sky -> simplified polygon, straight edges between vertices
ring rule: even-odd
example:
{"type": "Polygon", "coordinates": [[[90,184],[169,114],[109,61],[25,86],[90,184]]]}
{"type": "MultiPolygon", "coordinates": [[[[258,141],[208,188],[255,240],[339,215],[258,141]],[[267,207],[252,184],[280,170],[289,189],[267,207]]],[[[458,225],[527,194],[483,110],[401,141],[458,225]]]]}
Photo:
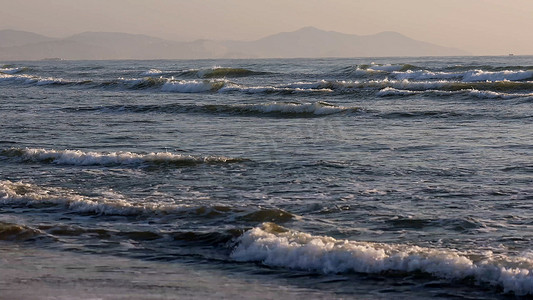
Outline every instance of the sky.
{"type": "Polygon", "coordinates": [[[255,40],[271,34],[296,30],[308,26],[350,34],[367,35],[387,31],[396,31],[414,39],[465,50],[475,55],[533,54],[533,0],[45,0],[0,0],[0,29],[11,29],[29,31],[54,37],[64,37],[81,32],[92,31],[138,33],[174,40],[212,39],[217,40],[255,40]]]}

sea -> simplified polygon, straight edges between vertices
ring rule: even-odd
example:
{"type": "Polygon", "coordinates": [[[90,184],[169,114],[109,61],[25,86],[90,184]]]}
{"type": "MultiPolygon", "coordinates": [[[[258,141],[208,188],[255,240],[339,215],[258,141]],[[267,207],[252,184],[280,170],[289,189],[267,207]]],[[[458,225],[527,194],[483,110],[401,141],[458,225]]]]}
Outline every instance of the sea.
{"type": "Polygon", "coordinates": [[[533,297],[533,56],[503,56],[499,57],[445,57],[209,60],[34,61],[0,62],[0,299],[463,299],[520,299],[533,297]]]}

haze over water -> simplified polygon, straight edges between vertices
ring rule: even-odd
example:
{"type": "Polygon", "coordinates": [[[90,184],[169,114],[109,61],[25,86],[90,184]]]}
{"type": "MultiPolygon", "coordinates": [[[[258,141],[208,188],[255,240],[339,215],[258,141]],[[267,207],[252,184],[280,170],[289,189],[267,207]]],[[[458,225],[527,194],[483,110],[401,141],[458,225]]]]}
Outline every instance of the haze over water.
{"type": "Polygon", "coordinates": [[[156,0],[152,1],[0,0],[0,299],[473,299],[527,299],[533,297],[533,109],[533,76],[532,1],[463,0],[433,1],[418,0],[216,1],[156,0]]]}
{"type": "Polygon", "coordinates": [[[115,299],[216,298],[392,298],[464,297],[480,299],[533,294],[531,154],[533,71],[529,57],[434,57],[428,58],[242,60],[13,62],[0,68],[0,178],[0,243],[2,258],[0,288],[3,297],[29,299],[42,296],[115,299]]]}
{"type": "Polygon", "coordinates": [[[512,53],[519,55],[533,55],[533,42],[530,31],[533,26],[533,2],[529,0],[502,1],[498,0],[452,0],[442,1],[408,0],[403,1],[387,0],[366,1],[352,0],[315,0],[311,1],[297,0],[286,1],[274,0],[266,2],[257,0],[243,1],[237,0],[215,1],[157,0],[149,2],[116,0],[112,1],[54,0],[44,1],[34,0],[18,1],[0,0],[0,29],[13,29],[34,32],[53,37],[62,38],[83,32],[121,32],[154,36],[169,40],[190,41],[201,39],[216,40],[255,40],[281,32],[291,32],[307,26],[313,26],[324,30],[359,35],[369,35],[389,31],[395,31],[414,39],[448,47],[461,49],[475,55],[505,55],[512,53]]]}

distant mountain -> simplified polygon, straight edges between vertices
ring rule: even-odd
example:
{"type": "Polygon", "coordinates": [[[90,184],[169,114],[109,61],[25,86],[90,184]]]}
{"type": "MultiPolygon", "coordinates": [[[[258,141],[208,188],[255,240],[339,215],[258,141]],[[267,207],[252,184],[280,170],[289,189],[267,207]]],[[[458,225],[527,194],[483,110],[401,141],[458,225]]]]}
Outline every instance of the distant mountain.
{"type": "Polygon", "coordinates": [[[0,30],[0,48],[7,47],[20,46],[24,45],[37,43],[51,41],[55,39],[37,34],[29,32],[13,30],[0,30]]]}
{"type": "Polygon", "coordinates": [[[271,58],[276,57],[373,57],[396,56],[439,56],[468,55],[467,52],[457,49],[449,48],[414,40],[395,32],[385,32],[373,35],[363,36],[347,34],[330,31],[325,31],[312,27],[306,27],[293,32],[286,32],[273,35],[251,42],[230,42],[225,44],[231,49],[250,54],[254,56],[271,58]]]}
{"type": "Polygon", "coordinates": [[[53,57],[57,57],[65,59],[192,59],[215,58],[263,58],[360,57],[405,56],[435,56],[468,55],[465,51],[444,47],[412,39],[395,32],[385,32],[373,35],[361,36],[321,30],[313,27],[307,27],[296,31],[275,34],[255,41],[221,41],[199,40],[191,42],[182,42],[170,41],[145,35],[103,32],[87,32],[60,39],[55,39],[23,31],[4,30],[0,31],[0,60],[35,60],[53,57]]]}

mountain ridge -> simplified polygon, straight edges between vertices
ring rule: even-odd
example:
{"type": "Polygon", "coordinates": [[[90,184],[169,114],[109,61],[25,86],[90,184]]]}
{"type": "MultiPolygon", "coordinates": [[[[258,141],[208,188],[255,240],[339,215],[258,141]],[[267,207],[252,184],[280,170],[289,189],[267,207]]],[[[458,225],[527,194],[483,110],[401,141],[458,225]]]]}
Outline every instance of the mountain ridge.
{"type": "Polygon", "coordinates": [[[116,32],[83,32],[64,38],[53,38],[30,32],[11,30],[0,30],[0,60],[36,60],[54,57],[73,60],[96,59],[189,59],[244,58],[307,58],[330,57],[373,57],[396,56],[441,56],[470,55],[466,52],[458,49],[446,47],[412,39],[398,32],[390,31],[369,35],[357,35],[323,30],[309,26],[290,32],[282,32],[251,41],[219,41],[200,39],[188,42],[172,41],[147,35],[116,32]]]}

